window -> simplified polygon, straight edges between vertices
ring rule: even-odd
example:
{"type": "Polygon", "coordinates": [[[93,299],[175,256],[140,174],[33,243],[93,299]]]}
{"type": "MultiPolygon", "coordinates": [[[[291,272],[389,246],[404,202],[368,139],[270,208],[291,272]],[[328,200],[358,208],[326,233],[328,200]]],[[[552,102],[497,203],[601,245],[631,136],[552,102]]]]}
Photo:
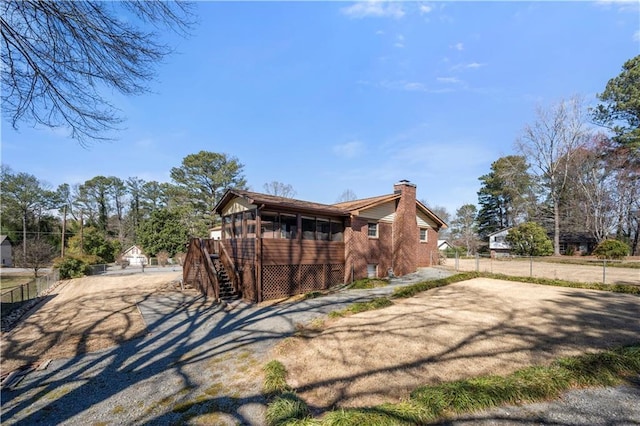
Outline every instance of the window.
{"type": "Polygon", "coordinates": [[[297,239],[297,217],[289,215],[280,215],[281,233],[281,238],[288,239],[297,239]]]}
{"type": "Polygon", "coordinates": [[[368,237],[373,238],[377,238],[378,236],[378,224],[376,223],[368,223],[368,237]]]}
{"type": "Polygon", "coordinates": [[[427,242],[428,238],[428,230],[425,228],[420,228],[419,233],[419,237],[421,242],[427,242]]]}

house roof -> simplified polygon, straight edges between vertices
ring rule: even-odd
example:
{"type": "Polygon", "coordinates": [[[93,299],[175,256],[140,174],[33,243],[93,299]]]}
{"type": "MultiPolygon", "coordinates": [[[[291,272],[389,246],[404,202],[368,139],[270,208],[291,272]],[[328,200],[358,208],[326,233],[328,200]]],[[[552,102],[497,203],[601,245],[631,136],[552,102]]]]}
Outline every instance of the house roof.
{"type": "Polygon", "coordinates": [[[135,248],[137,248],[144,256],[143,252],[144,253],[140,246],[136,245],[134,245],[130,247],[122,253],[123,256],[128,254],[129,253],[135,248]]]}
{"type": "Polygon", "coordinates": [[[289,210],[294,211],[308,213],[317,213],[332,216],[349,216],[349,212],[345,209],[330,205],[283,197],[276,196],[244,190],[230,189],[225,192],[218,204],[214,207],[214,211],[221,215],[223,206],[225,205],[235,197],[243,198],[251,204],[267,209],[289,210]]]}
{"type": "MultiPolygon", "coordinates": [[[[269,209],[269,208],[281,210],[284,209],[300,212],[313,213],[318,213],[333,216],[343,216],[358,215],[360,211],[374,207],[401,198],[401,193],[390,194],[349,201],[330,205],[276,196],[244,190],[232,189],[226,191],[219,202],[214,208],[214,213],[222,214],[222,207],[232,200],[235,197],[240,197],[248,201],[249,203],[269,209]]],[[[439,228],[447,228],[446,223],[419,201],[416,201],[417,207],[437,224],[439,228]]]]}
{"type": "Polygon", "coordinates": [[[4,243],[6,239],[7,242],[8,241],[11,245],[11,239],[6,235],[0,235],[0,244],[4,243]]]}

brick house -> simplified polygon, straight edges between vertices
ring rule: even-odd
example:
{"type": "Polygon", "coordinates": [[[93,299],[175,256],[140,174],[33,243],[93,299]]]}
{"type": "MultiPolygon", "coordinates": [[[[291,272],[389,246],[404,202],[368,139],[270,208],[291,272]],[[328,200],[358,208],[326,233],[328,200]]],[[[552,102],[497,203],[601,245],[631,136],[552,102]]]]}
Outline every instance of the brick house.
{"type": "Polygon", "coordinates": [[[218,298],[221,293],[220,275],[228,276],[232,287],[229,291],[240,294],[244,299],[255,302],[318,290],[368,277],[385,277],[391,273],[400,276],[413,272],[419,267],[431,266],[437,257],[438,231],[447,225],[416,198],[416,186],[408,181],[399,181],[391,194],[330,205],[286,198],[242,190],[228,189],[214,209],[222,218],[222,235],[220,240],[191,240],[183,268],[184,282],[192,284],[205,294],[218,298]]]}

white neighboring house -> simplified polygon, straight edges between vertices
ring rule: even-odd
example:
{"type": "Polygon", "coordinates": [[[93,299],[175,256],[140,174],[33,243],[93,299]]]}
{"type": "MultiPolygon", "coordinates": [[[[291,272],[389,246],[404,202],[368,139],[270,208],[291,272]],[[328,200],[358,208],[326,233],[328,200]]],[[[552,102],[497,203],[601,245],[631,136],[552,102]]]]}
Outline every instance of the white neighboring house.
{"type": "Polygon", "coordinates": [[[12,248],[12,244],[10,239],[5,235],[0,235],[0,247],[1,267],[13,267],[12,248]]]}
{"type": "Polygon", "coordinates": [[[222,226],[220,225],[212,228],[211,227],[209,231],[210,233],[210,239],[215,240],[220,240],[222,236],[222,226]]]}
{"type": "Polygon", "coordinates": [[[511,228],[507,228],[502,230],[497,231],[489,235],[489,247],[492,257],[507,256],[511,254],[511,248],[510,244],[506,241],[506,237],[508,233],[511,228]]]}
{"type": "Polygon", "coordinates": [[[142,249],[136,245],[133,245],[122,254],[122,261],[128,261],[130,266],[140,266],[148,264],[148,259],[146,255],[144,255],[142,249]]]}
{"type": "Polygon", "coordinates": [[[454,249],[454,247],[446,240],[438,240],[437,244],[438,250],[443,251],[449,249],[454,249]]]}

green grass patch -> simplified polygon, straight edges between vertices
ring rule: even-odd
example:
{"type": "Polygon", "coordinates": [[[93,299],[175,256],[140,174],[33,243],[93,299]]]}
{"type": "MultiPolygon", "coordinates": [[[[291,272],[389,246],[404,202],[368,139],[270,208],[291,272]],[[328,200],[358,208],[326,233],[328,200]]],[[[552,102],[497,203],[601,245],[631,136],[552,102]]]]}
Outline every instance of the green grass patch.
{"type": "Polygon", "coordinates": [[[530,277],[523,277],[492,273],[484,272],[480,273],[476,273],[478,277],[483,277],[516,282],[531,283],[542,285],[593,290],[607,291],[611,292],[640,295],[640,286],[619,284],[586,283],[544,278],[530,277]]]}
{"type": "Polygon", "coordinates": [[[355,281],[346,287],[349,289],[370,289],[382,287],[386,286],[390,283],[387,279],[375,278],[365,278],[355,281]]]}
{"type": "Polygon", "coordinates": [[[338,318],[347,316],[362,312],[384,308],[392,305],[393,303],[389,298],[385,297],[379,297],[381,298],[376,298],[370,301],[362,302],[356,302],[341,310],[331,312],[327,315],[331,318],[338,318]]]}
{"type": "MultiPolygon", "coordinates": [[[[484,376],[418,388],[412,392],[408,401],[365,408],[333,410],[318,419],[311,418],[306,405],[296,394],[288,390],[277,397],[267,408],[267,420],[269,425],[318,425],[335,426],[373,424],[382,426],[423,424],[435,421],[446,416],[482,410],[504,405],[532,402],[557,398],[563,391],[590,386],[610,386],[619,384],[640,373],[640,344],[606,351],[559,359],[547,366],[535,366],[524,368],[506,376],[484,376]]],[[[281,372],[282,378],[287,373],[281,372]]]]}
{"type": "Polygon", "coordinates": [[[29,274],[20,275],[16,274],[9,274],[11,275],[3,274],[0,278],[0,289],[4,290],[20,286],[34,280],[33,272],[29,274]]]}
{"type": "Polygon", "coordinates": [[[393,298],[406,298],[414,296],[417,294],[434,288],[441,287],[454,283],[476,278],[481,276],[481,274],[474,272],[463,272],[465,273],[460,273],[444,278],[429,281],[425,281],[395,289],[392,295],[393,298]]]}
{"type": "Polygon", "coordinates": [[[291,391],[291,389],[286,382],[286,369],[280,361],[272,360],[263,367],[263,370],[265,374],[265,378],[263,386],[263,393],[268,396],[271,396],[285,392],[291,391]]]}
{"type": "Polygon", "coordinates": [[[273,426],[280,425],[301,424],[297,421],[308,419],[309,417],[309,412],[307,404],[303,401],[293,392],[284,392],[275,398],[268,406],[266,414],[266,420],[268,425],[273,426]]]}

